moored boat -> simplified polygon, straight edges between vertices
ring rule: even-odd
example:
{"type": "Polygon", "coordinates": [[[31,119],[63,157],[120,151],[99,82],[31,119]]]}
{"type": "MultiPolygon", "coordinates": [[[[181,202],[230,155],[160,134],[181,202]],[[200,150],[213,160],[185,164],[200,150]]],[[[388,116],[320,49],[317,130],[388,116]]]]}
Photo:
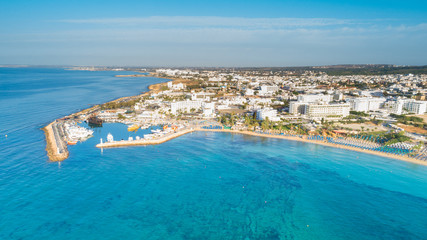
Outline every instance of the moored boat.
{"type": "Polygon", "coordinates": [[[138,130],[140,126],[136,124],[132,124],[134,125],[128,127],[128,131],[137,131],[138,130]]]}
{"type": "Polygon", "coordinates": [[[77,141],[67,141],[67,144],[70,145],[76,145],[77,143],[77,141]]]}
{"type": "Polygon", "coordinates": [[[92,127],[101,127],[103,122],[102,119],[99,118],[95,115],[90,116],[87,120],[88,124],[92,127]]]}

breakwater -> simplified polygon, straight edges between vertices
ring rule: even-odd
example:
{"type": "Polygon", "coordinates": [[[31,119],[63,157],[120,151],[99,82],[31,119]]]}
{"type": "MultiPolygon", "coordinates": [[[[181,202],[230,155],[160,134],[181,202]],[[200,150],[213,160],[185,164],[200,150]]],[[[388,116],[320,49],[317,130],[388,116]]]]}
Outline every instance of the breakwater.
{"type": "Polygon", "coordinates": [[[51,161],[61,161],[66,159],[69,155],[67,144],[64,138],[63,123],[60,123],[56,121],[51,123],[42,129],[45,133],[47,145],[46,146],[47,155],[51,161]]]}

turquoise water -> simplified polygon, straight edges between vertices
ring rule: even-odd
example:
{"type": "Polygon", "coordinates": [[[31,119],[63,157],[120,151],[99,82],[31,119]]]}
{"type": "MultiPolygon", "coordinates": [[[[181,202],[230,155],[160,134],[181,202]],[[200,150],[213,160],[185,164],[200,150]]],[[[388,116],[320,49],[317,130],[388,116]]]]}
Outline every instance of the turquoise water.
{"type": "Polygon", "coordinates": [[[44,149],[45,145],[43,133],[40,128],[52,120],[93,104],[145,91],[148,85],[165,80],[152,78],[113,78],[115,72],[85,72],[56,69],[0,69],[0,239],[427,239],[427,167],[361,153],[297,142],[232,134],[201,132],[186,135],[157,146],[107,149],[101,150],[93,147],[110,132],[119,138],[127,138],[126,125],[108,124],[95,130],[95,136],[84,143],[70,147],[70,158],[60,164],[48,162],[44,149]]]}

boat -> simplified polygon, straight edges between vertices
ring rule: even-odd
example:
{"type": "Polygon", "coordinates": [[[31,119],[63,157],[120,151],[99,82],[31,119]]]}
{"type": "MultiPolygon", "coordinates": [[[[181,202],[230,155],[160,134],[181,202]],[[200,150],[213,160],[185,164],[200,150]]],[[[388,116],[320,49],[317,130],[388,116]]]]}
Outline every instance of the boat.
{"type": "Polygon", "coordinates": [[[77,143],[77,141],[67,141],[67,144],[70,145],[76,145],[77,143]]]}
{"type": "Polygon", "coordinates": [[[137,131],[140,127],[140,126],[136,124],[132,124],[134,125],[128,127],[128,131],[137,131]]]}
{"type": "Polygon", "coordinates": [[[87,120],[89,126],[94,127],[102,127],[102,123],[103,123],[102,119],[99,118],[95,115],[91,115],[87,120]]]}
{"type": "Polygon", "coordinates": [[[114,140],[113,136],[110,132],[107,136],[107,142],[113,142],[114,140]]]}

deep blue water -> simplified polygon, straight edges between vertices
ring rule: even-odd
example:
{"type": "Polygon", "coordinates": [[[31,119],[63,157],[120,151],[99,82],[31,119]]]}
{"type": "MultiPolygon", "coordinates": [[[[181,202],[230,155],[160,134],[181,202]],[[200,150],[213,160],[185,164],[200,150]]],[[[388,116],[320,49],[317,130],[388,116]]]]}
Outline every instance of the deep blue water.
{"type": "Polygon", "coordinates": [[[45,139],[40,128],[50,121],[94,104],[145,91],[148,85],[165,80],[152,78],[114,78],[115,72],[66,71],[61,69],[18,69],[0,68],[0,239],[386,239],[427,239],[427,167],[351,151],[290,141],[220,133],[195,133],[186,135],[157,146],[108,149],[100,150],[94,145],[110,131],[120,138],[128,137],[125,125],[109,124],[97,129],[94,137],[85,142],[70,147],[70,158],[61,163],[50,163],[45,154],[45,139]]]}

